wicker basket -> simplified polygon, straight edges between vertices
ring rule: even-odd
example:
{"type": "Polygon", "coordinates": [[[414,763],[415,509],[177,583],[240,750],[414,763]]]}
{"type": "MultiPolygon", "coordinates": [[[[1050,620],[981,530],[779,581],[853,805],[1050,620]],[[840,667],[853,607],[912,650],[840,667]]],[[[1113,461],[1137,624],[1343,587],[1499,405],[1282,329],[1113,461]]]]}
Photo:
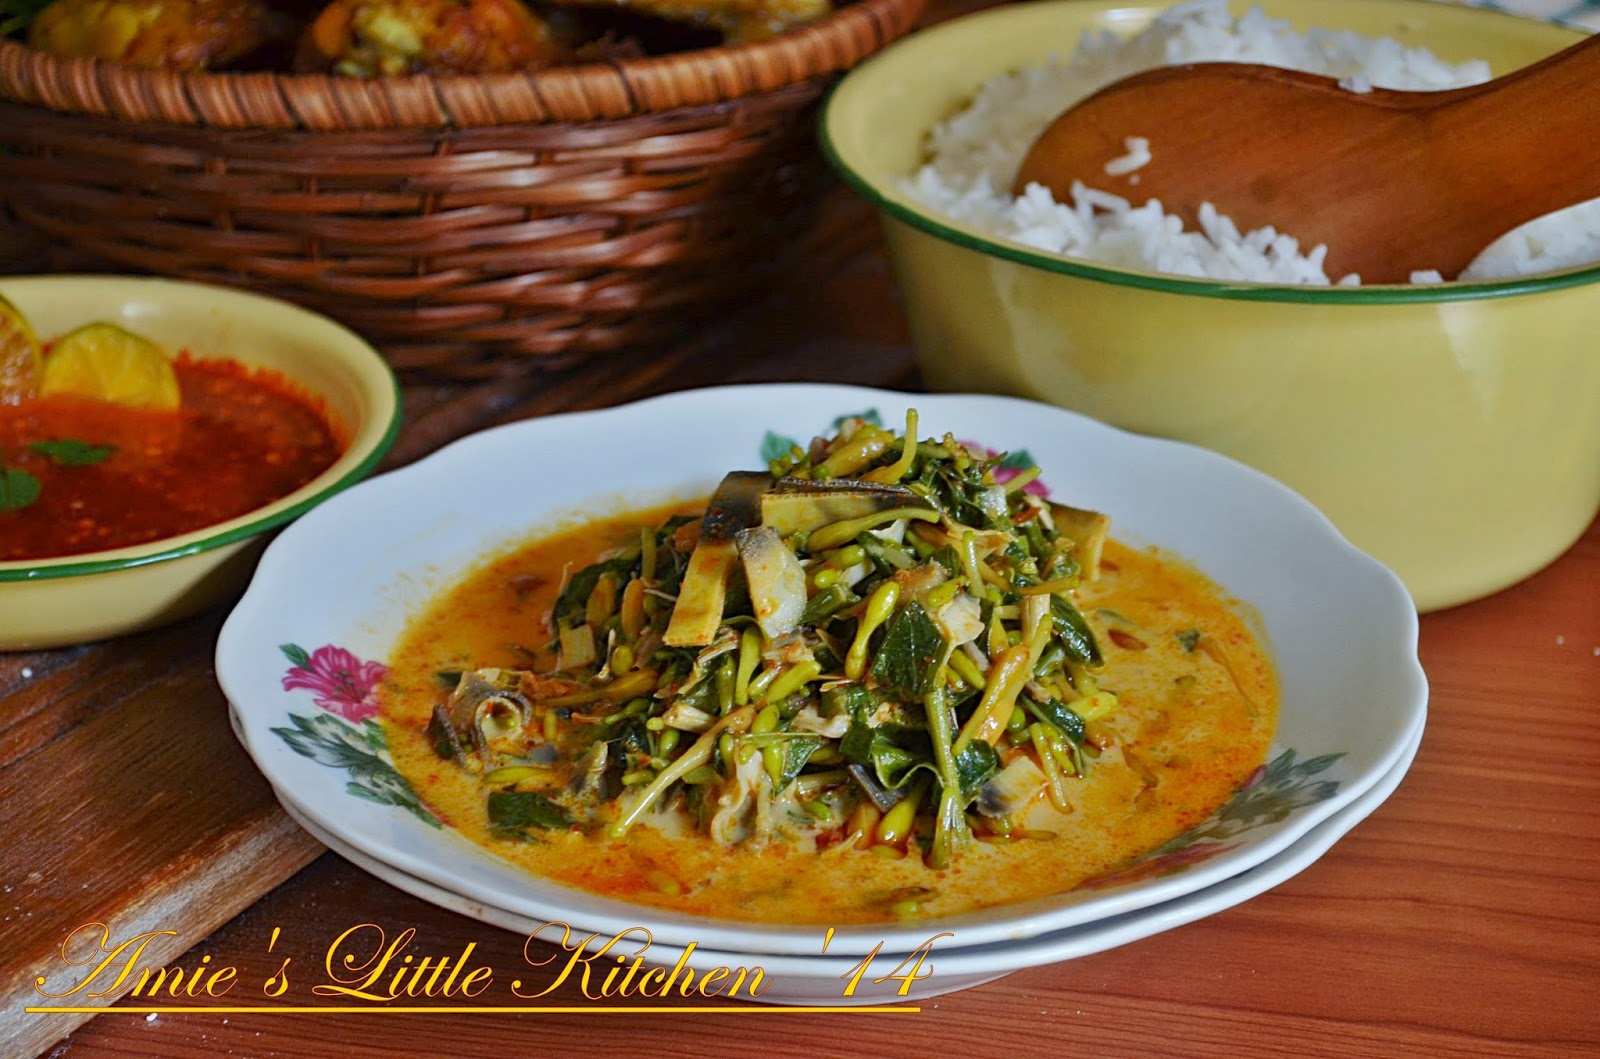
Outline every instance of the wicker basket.
{"type": "Polygon", "coordinates": [[[812,135],[815,103],[832,78],[911,29],[924,0],[860,0],[813,24],[761,43],[517,74],[365,80],[271,73],[179,74],[52,57],[0,40],[0,201],[26,231],[46,241],[54,268],[136,270],[245,287],[288,298],[339,318],[382,346],[400,371],[476,380],[536,366],[563,367],[591,354],[636,346],[718,315],[762,282],[780,248],[807,222],[825,171],[812,135]]]}

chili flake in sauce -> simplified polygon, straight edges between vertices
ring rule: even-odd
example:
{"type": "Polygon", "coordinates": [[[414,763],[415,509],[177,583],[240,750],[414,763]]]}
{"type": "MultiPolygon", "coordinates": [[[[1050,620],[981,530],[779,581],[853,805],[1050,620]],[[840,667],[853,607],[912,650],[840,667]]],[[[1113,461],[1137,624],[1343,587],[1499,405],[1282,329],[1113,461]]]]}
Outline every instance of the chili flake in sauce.
{"type": "Polygon", "coordinates": [[[291,493],[335,463],[347,441],[335,431],[323,409],[275,373],[250,369],[233,361],[196,359],[183,355],[174,364],[183,398],[178,411],[150,411],[65,395],[35,397],[16,405],[0,405],[0,466],[24,472],[39,481],[39,497],[25,507],[0,512],[0,561],[61,557],[136,545],[193,531],[239,516],[291,493]],[[65,439],[112,450],[99,462],[74,464],[51,458],[48,443],[65,439]]]}

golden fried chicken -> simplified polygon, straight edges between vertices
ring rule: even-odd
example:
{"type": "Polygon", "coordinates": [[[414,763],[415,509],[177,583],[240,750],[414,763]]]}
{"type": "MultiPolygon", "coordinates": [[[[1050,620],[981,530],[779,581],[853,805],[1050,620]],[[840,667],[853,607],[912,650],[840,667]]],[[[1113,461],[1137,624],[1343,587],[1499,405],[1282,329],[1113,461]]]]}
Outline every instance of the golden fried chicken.
{"type": "Polygon", "coordinates": [[[35,48],[60,57],[88,57],[140,66],[192,71],[224,67],[256,49],[266,37],[268,13],[262,0],[54,0],[31,23],[28,42],[35,48]]]}
{"type": "Polygon", "coordinates": [[[624,8],[667,20],[712,28],[721,31],[728,42],[761,40],[830,14],[831,0],[550,0],[556,6],[624,8]]]}
{"type": "Polygon", "coordinates": [[[335,0],[320,13],[301,39],[295,66],[303,72],[331,72],[347,76],[372,77],[411,73],[484,73],[526,70],[548,65],[561,57],[561,49],[550,26],[517,0],[335,0]]]}

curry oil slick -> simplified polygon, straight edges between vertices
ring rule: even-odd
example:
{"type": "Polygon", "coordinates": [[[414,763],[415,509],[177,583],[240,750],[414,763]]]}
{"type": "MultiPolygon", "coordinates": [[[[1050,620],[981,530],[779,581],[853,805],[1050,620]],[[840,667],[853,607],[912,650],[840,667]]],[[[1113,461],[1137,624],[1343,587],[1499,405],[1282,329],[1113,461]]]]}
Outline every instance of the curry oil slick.
{"type": "MultiPolygon", "coordinates": [[[[759,965],[690,967],[697,943],[689,942],[669,965],[665,958],[652,958],[653,935],[645,926],[631,927],[611,935],[583,933],[560,921],[542,924],[523,940],[520,970],[504,974],[478,957],[476,941],[449,952],[428,951],[412,927],[393,933],[376,923],[361,923],[342,931],[316,959],[299,961],[278,951],[282,930],[272,927],[264,951],[280,958],[273,973],[258,983],[247,982],[237,967],[214,965],[208,954],[164,966],[149,953],[153,942],[178,936],[176,931],[156,929],[119,938],[105,922],[90,922],[71,931],[59,945],[60,973],[37,975],[33,988],[44,999],[71,1003],[27,1008],[30,1013],[105,1010],[114,1001],[136,998],[152,1004],[227,998],[229,1003],[247,1003],[246,998],[279,999],[294,991],[318,998],[331,998],[339,1011],[402,1007],[416,999],[471,1001],[487,1010],[506,1011],[502,1003],[537,1001],[574,992],[589,1001],[635,1000],[759,1000],[773,981],[759,965]],[[531,970],[544,970],[536,981],[524,976],[531,970]]],[[[911,952],[883,955],[881,941],[840,977],[839,999],[854,998],[864,982],[892,988],[900,998],[932,974],[934,944],[954,935],[946,932],[934,935],[911,952]]],[[[825,953],[836,932],[828,927],[819,950],[825,953]]],[[[274,1004],[233,1010],[289,1011],[274,1004]]],[[[190,1010],[224,1010],[209,1006],[190,1010]]]]}

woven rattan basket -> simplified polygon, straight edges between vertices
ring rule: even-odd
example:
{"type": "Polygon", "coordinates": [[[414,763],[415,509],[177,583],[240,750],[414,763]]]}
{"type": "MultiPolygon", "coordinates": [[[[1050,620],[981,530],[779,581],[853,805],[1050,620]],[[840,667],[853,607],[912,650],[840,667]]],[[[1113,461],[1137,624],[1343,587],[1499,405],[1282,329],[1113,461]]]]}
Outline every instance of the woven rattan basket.
{"type": "Polygon", "coordinates": [[[924,0],[860,0],[815,23],[760,43],[516,74],[366,80],[272,73],[178,74],[46,56],[12,41],[0,41],[0,200],[24,232],[48,245],[53,268],[135,270],[239,286],[281,296],[337,317],[379,344],[400,371],[477,380],[537,366],[562,367],[588,356],[661,339],[724,312],[759,286],[785,243],[806,223],[826,172],[812,134],[815,104],[831,79],[911,29],[924,0]]]}

